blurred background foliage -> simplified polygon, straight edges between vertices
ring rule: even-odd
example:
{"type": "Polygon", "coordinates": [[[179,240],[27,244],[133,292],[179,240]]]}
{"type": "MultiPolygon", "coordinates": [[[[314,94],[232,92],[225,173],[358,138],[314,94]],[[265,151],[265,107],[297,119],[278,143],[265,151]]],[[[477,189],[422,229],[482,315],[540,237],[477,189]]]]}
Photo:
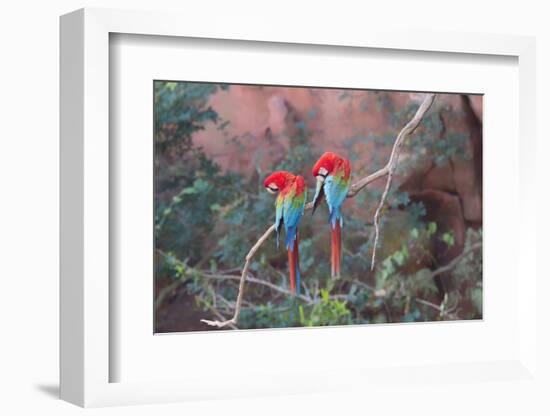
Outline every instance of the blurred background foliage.
{"type": "MultiPolygon", "coordinates": [[[[238,328],[261,328],[471,319],[482,318],[481,223],[466,222],[465,235],[459,238],[454,229],[443,222],[404,180],[391,189],[382,219],[378,262],[374,271],[370,271],[373,236],[372,215],[381,196],[381,187],[367,187],[344,209],[345,219],[343,238],[343,278],[336,281],[330,278],[329,236],[326,206],[313,216],[306,211],[300,227],[301,243],[302,296],[288,297],[287,256],[284,249],[277,250],[273,237],[261,247],[250,267],[252,281],[247,283],[238,328]]],[[[310,108],[304,115],[297,112],[286,118],[288,143],[287,151],[276,160],[267,153],[260,154],[251,172],[223,169],[205,149],[194,142],[194,134],[206,128],[227,129],[232,120],[224,120],[210,102],[214,95],[228,92],[233,86],[202,83],[156,81],[154,85],[155,127],[155,332],[212,330],[199,319],[225,319],[233,315],[240,274],[247,252],[274,220],[274,197],[263,190],[262,181],[273,170],[287,170],[303,174],[310,181],[310,168],[325,149],[311,142],[314,133],[307,122],[317,116],[317,108],[310,108]]],[[[401,127],[412,117],[419,104],[413,100],[398,109],[390,92],[342,91],[336,104],[368,113],[373,111],[387,113],[388,131],[378,134],[361,132],[351,137],[342,138],[342,146],[353,165],[355,178],[374,172],[387,162],[387,152],[401,127]],[[369,163],[361,163],[361,146],[371,146],[369,163]]],[[[407,177],[407,173],[426,163],[437,168],[472,159],[469,134],[446,128],[460,111],[443,105],[431,110],[406,146],[406,155],[400,159],[398,174],[407,177]]],[[[240,152],[247,151],[242,137],[232,137],[228,142],[240,152]]]]}

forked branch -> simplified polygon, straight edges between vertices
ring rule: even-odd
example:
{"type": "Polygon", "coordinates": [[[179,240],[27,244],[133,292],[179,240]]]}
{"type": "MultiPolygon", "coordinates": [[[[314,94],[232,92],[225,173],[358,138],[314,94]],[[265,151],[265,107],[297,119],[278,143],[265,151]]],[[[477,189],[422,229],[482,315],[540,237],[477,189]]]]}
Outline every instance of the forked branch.
{"type": "MultiPolygon", "coordinates": [[[[375,232],[375,238],[371,268],[373,270],[376,254],[376,248],[379,236],[379,229],[380,213],[388,194],[397,164],[400,151],[404,142],[418,126],[423,117],[430,107],[435,99],[436,94],[427,94],[415,115],[400,132],[393,146],[389,161],[385,167],[363,178],[352,184],[346,197],[351,198],[357,195],[358,192],[374,181],[387,175],[388,176],[384,192],[374,218],[375,232]]],[[[275,230],[275,226],[271,225],[264,233],[247,254],[240,279],[238,295],[235,305],[235,312],[231,319],[223,321],[201,319],[201,322],[220,328],[237,325],[243,299],[245,283],[247,279],[249,267],[252,259],[259,248],[275,230]]],[[[309,210],[313,208],[313,203],[307,203],[304,210],[309,210]]]]}

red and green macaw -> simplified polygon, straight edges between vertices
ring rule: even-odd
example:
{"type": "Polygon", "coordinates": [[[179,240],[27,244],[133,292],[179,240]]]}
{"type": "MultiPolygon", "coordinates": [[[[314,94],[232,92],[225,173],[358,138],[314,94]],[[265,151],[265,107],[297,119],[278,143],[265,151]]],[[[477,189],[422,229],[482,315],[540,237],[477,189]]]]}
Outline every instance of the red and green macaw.
{"type": "Polygon", "coordinates": [[[301,176],[297,176],[285,171],[278,171],[273,173],[265,179],[264,184],[265,189],[273,194],[278,194],[275,204],[276,208],[276,215],[275,224],[277,247],[279,246],[279,237],[281,228],[284,226],[285,232],[285,245],[288,252],[288,256],[290,276],[290,290],[292,294],[300,293],[300,277],[299,254],[298,226],[304,211],[306,198],[306,191],[304,178],[301,176]]]}
{"type": "Polygon", "coordinates": [[[313,175],[317,180],[316,190],[313,202],[313,213],[318,206],[323,196],[325,197],[329,210],[329,221],[331,228],[331,274],[333,278],[340,278],[341,248],[341,229],[343,225],[343,218],[341,212],[341,207],[346,197],[351,184],[351,169],[349,160],[338,155],[332,152],[325,152],[319,159],[314,166],[312,171],[313,175]]]}

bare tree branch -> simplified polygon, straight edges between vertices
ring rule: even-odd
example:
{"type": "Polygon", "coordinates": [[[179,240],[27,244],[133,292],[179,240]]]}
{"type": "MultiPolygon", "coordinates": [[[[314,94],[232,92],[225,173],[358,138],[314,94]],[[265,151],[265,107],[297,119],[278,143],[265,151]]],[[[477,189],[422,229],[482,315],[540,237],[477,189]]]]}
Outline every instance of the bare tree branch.
{"type": "Polygon", "coordinates": [[[435,99],[436,94],[427,94],[424,100],[418,109],[415,115],[404,127],[399,134],[393,146],[388,164],[381,170],[386,170],[387,178],[386,185],[374,217],[375,233],[371,264],[371,270],[374,270],[376,258],[376,253],[379,236],[379,231],[380,215],[383,207],[384,207],[392,182],[393,176],[397,166],[401,149],[405,141],[420,123],[424,115],[428,111],[435,99]]]}
{"type": "Polygon", "coordinates": [[[361,179],[355,183],[351,185],[346,198],[352,198],[361,190],[367,185],[376,180],[387,175],[389,171],[388,166],[386,166],[381,169],[361,179]]]}
{"type": "Polygon", "coordinates": [[[263,243],[275,230],[275,225],[273,224],[265,232],[251,249],[245,259],[245,263],[241,275],[238,294],[236,302],[234,315],[231,319],[223,321],[214,321],[203,319],[200,321],[211,326],[215,326],[221,328],[230,325],[235,325],[237,324],[242,302],[244,293],[244,288],[251,260],[256,252],[263,243]]]}
{"type": "MultiPolygon", "coordinates": [[[[404,142],[417,127],[435,99],[436,94],[427,94],[414,117],[405,126],[398,135],[391,152],[390,158],[386,166],[379,170],[363,178],[352,184],[346,197],[351,198],[370,183],[378,179],[387,175],[388,179],[386,185],[380,204],[376,212],[374,221],[375,227],[375,239],[371,269],[373,269],[374,265],[379,234],[379,222],[380,212],[384,204],[391,185],[393,175],[397,165],[400,150],[404,142]]],[[[239,317],[245,285],[251,260],[259,248],[275,230],[275,226],[271,225],[251,249],[245,258],[245,262],[240,279],[239,290],[235,307],[235,311],[234,315],[231,319],[223,321],[216,321],[201,319],[202,322],[215,327],[222,328],[231,324],[236,325],[239,317]]],[[[313,208],[312,202],[306,204],[305,210],[309,210],[313,208]]]]}

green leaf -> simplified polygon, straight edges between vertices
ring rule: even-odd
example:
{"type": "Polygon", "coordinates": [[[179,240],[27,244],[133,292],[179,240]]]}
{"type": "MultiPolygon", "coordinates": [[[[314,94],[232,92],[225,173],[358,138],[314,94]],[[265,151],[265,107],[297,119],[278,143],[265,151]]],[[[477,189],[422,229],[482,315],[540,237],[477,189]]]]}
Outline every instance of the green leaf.
{"type": "Polygon", "coordinates": [[[186,187],[188,188],[184,188],[180,193],[182,195],[196,194],[198,190],[193,187],[186,187]]]}
{"type": "Polygon", "coordinates": [[[303,307],[301,304],[299,307],[299,316],[300,322],[304,325],[306,321],[305,318],[303,307]]]}
{"type": "Polygon", "coordinates": [[[445,233],[444,233],[442,237],[443,241],[449,246],[453,246],[455,243],[454,236],[452,231],[449,232],[445,233]]]}
{"type": "Polygon", "coordinates": [[[409,257],[409,250],[407,245],[405,244],[403,244],[401,252],[402,252],[406,259],[407,258],[409,257]]]}
{"type": "Polygon", "coordinates": [[[394,259],[398,266],[402,266],[404,264],[405,258],[404,254],[400,251],[396,251],[398,252],[394,253],[393,258],[394,259]]]}
{"type": "Polygon", "coordinates": [[[208,187],[209,186],[208,182],[200,178],[199,178],[195,180],[193,186],[196,192],[200,193],[205,191],[208,187]]]}
{"type": "Polygon", "coordinates": [[[387,274],[391,274],[394,273],[395,269],[394,265],[393,264],[392,259],[393,258],[389,257],[382,262],[384,269],[384,270],[387,274]]]}
{"type": "Polygon", "coordinates": [[[177,87],[177,83],[175,82],[166,82],[165,84],[166,88],[172,91],[177,87]]]}

